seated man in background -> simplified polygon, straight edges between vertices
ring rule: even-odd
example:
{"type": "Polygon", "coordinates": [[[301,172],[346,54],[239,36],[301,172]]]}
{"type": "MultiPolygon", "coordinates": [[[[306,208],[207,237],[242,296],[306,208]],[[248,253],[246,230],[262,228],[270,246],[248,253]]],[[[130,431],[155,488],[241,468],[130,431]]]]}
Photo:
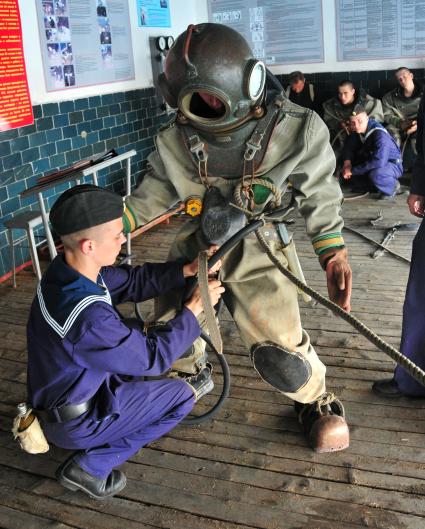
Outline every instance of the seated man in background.
{"type": "Polygon", "coordinates": [[[346,139],[350,132],[349,127],[349,118],[355,106],[359,104],[364,108],[369,117],[379,122],[383,122],[383,114],[381,101],[370,96],[362,89],[357,91],[353,84],[350,80],[342,80],[338,86],[338,95],[326,101],[323,105],[324,114],[323,118],[330,132],[330,141],[335,153],[338,163],[343,146],[346,139]]]}
{"type": "Polygon", "coordinates": [[[392,137],[384,127],[376,121],[369,118],[364,107],[356,105],[348,120],[351,131],[345,142],[342,155],[343,160],[342,177],[346,180],[354,179],[353,186],[359,190],[370,190],[379,192],[378,198],[386,198],[394,196],[400,188],[398,180],[403,173],[403,169],[400,150],[392,137]]]}
{"type": "Polygon", "coordinates": [[[421,97],[423,92],[423,87],[415,80],[412,72],[407,67],[401,67],[396,70],[395,75],[399,86],[384,95],[382,101],[384,116],[384,120],[387,128],[394,138],[400,147],[406,139],[411,138],[411,145],[414,156],[417,154],[416,147],[417,115],[421,97]]]}
{"type": "MultiPolygon", "coordinates": [[[[27,329],[28,349],[28,401],[40,420],[46,438],[56,446],[77,451],[59,467],[56,473],[58,481],[69,490],[81,490],[97,500],[115,495],[125,487],[126,479],[122,472],[113,468],[122,464],[143,446],[169,432],[190,412],[196,400],[211,390],[213,386],[209,367],[187,380],[166,378],[146,381],[140,377],[161,375],[190,347],[201,331],[197,318],[203,310],[199,289],[181,307],[173,319],[145,333],[141,321],[123,319],[112,305],[128,301],[138,302],[185,285],[185,278],[197,274],[197,258],[192,263],[172,262],[131,267],[127,265],[112,267],[124,241],[122,216],[123,212],[122,198],[111,191],[90,185],[82,185],[70,189],[61,195],[51,209],[50,220],[55,231],[61,236],[65,251],[53,260],[41,281],[31,308],[27,329]]],[[[212,304],[216,304],[224,289],[218,280],[211,280],[208,285],[212,304]]]]}
{"type": "Polygon", "coordinates": [[[306,82],[304,75],[301,71],[295,71],[289,74],[289,85],[286,90],[286,94],[291,102],[292,102],[306,108],[317,111],[317,105],[315,92],[313,84],[306,82]]]}

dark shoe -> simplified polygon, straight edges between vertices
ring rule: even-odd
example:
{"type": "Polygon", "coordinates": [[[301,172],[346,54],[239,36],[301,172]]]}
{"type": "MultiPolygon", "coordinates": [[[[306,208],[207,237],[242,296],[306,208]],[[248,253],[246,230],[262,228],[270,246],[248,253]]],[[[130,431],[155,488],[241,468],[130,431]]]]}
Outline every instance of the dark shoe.
{"type": "Polygon", "coordinates": [[[56,474],[56,478],[60,484],[64,487],[74,491],[81,490],[93,498],[99,500],[110,498],[122,490],[126,485],[126,477],[120,470],[113,470],[106,479],[102,479],[95,477],[81,469],[72,457],[58,467],[56,474]]]}
{"type": "Polygon", "coordinates": [[[403,394],[399,389],[396,381],[392,378],[390,379],[385,379],[374,382],[372,386],[372,391],[376,394],[383,397],[388,398],[399,398],[403,396],[403,394]]]}
{"type": "Polygon", "coordinates": [[[205,366],[198,374],[185,378],[185,380],[192,388],[195,394],[196,401],[213,390],[214,384],[212,377],[212,365],[207,362],[205,366]]]}
{"type": "Polygon", "coordinates": [[[349,431],[348,426],[345,420],[345,414],[343,404],[331,393],[325,393],[318,399],[312,403],[308,404],[302,404],[295,401],[295,408],[300,422],[303,426],[307,439],[314,450],[319,453],[324,453],[338,451],[348,448],[349,444],[349,431]]]}

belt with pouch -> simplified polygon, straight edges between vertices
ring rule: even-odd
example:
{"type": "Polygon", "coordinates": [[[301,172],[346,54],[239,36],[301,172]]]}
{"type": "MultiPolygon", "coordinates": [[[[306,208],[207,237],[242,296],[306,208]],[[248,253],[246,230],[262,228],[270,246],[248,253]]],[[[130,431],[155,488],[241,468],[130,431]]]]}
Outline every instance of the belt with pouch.
{"type": "Polygon", "coordinates": [[[87,401],[79,404],[73,405],[65,405],[60,407],[48,409],[40,410],[33,409],[35,413],[42,421],[52,423],[60,423],[67,422],[80,416],[87,411],[93,408],[96,396],[95,395],[87,401]]]}

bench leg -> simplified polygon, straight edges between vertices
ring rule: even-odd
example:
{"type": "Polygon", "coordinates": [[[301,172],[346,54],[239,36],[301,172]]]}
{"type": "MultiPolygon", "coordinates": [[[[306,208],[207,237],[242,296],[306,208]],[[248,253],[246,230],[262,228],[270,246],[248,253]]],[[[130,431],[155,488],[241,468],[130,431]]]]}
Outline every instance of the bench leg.
{"type": "Polygon", "coordinates": [[[30,252],[32,260],[34,270],[38,281],[40,281],[42,276],[40,267],[35,239],[33,231],[30,227],[27,231],[29,243],[30,252]]]}
{"type": "Polygon", "coordinates": [[[14,248],[13,233],[12,229],[8,229],[8,236],[9,242],[10,254],[12,266],[13,287],[14,288],[18,287],[17,286],[16,279],[16,268],[15,257],[14,248]]]}

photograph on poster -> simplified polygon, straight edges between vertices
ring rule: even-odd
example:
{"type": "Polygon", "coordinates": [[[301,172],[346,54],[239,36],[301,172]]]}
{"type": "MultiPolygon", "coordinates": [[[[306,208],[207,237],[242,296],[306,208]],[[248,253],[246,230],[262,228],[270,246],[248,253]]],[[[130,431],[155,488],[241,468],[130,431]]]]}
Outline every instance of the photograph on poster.
{"type": "Polygon", "coordinates": [[[101,47],[100,47],[103,65],[104,68],[111,68],[113,67],[112,56],[112,46],[110,45],[101,45],[101,47]]]}
{"type": "Polygon", "coordinates": [[[54,0],[54,11],[56,16],[68,16],[67,4],[67,0],[54,0]]]}
{"type": "Polygon", "coordinates": [[[110,28],[109,19],[106,17],[98,17],[99,32],[100,31],[104,30],[102,31],[110,32],[110,28]]]}
{"type": "Polygon", "coordinates": [[[111,44],[112,41],[111,36],[109,21],[110,20],[106,17],[98,17],[98,22],[100,38],[100,43],[103,44],[111,44]]]}
{"type": "Polygon", "coordinates": [[[49,16],[53,15],[54,13],[53,0],[43,0],[43,11],[44,15],[49,16]]]}
{"type": "Polygon", "coordinates": [[[50,75],[52,83],[52,85],[56,88],[54,89],[59,89],[64,88],[64,85],[63,70],[61,66],[51,66],[50,69],[50,75]]]}
{"type": "Polygon", "coordinates": [[[67,42],[71,40],[71,33],[69,27],[69,18],[67,17],[58,17],[57,20],[57,40],[60,42],[67,42]]]}
{"type": "Polygon", "coordinates": [[[160,27],[171,27],[170,10],[169,0],[137,0],[137,4],[138,22],[139,26],[160,27]]]}
{"type": "Polygon", "coordinates": [[[57,30],[54,28],[48,28],[50,29],[46,29],[46,39],[48,43],[55,42],[57,42],[57,30]]]}
{"type": "Polygon", "coordinates": [[[97,0],[97,16],[102,17],[106,17],[107,15],[107,10],[106,1],[104,0],[97,0]]]}
{"type": "Polygon", "coordinates": [[[59,50],[59,44],[55,43],[51,43],[53,44],[48,44],[47,48],[49,64],[52,66],[61,65],[61,58],[59,50]]]}
{"type": "Polygon", "coordinates": [[[74,66],[72,65],[67,65],[63,67],[64,72],[65,84],[66,87],[73,86],[75,85],[75,79],[74,66]]]}
{"type": "Polygon", "coordinates": [[[71,65],[73,61],[73,59],[72,48],[71,43],[63,43],[61,44],[60,45],[60,51],[62,59],[62,64],[65,65],[71,65]]]}
{"type": "Polygon", "coordinates": [[[50,28],[50,29],[58,27],[56,25],[56,18],[53,16],[49,15],[44,17],[44,24],[46,28],[50,28]]]}

